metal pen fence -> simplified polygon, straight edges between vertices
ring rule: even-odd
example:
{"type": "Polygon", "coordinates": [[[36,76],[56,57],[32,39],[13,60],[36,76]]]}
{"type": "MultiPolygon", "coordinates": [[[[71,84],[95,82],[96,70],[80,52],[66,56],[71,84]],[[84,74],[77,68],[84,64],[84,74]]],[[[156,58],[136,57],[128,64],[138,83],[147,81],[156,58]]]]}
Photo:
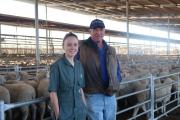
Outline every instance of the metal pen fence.
{"type": "Polygon", "coordinates": [[[117,97],[117,102],[122,99],[127,98],[131,96],[139,94],[143,92],[146,92],[147,98],[144,102],[138,103],[134,105],[127,108],[123,109],[119,111],[117,111],[116,115],[119,115],[131,110],[135,110],[134,109],[139,107],[143,105],[147,106],[145,111],[135,115],[131,115],[133,116],[127,119],[130,120],[132,120],[142,116],[146,114],[146,118],[149,120],[155,120],[160,119],[172,111],[180,107],[180,82],[179,75],[180,77],[180,72],[176,73],[175,73],[163,76],[157,77],[153,77],[155,76],[150,75],[147,77],[139,79],[133,80],[123,80],[125,81],[121,83],[121,85],[130,84],[135,82],[144,81],[148,81],[147,88],[139,91],[135,91],[131,93],[127,94],[117,97]],[[157,99],[156,96],[156,91],[160,90],[161,89],[165,88],[169,86],[175,85],[176,84],[178,88],[178,90],[164,96],[161,96],[161,97],[157,99]],[[178,80],[174,81],[171,82],[173,83],[162,85],[164,86],[158,87],[157,88],[155,81],[157,80],[166,78],[174,76],[175,75],[179,76],[178,77],[178,80]],[[177,97],[170,101],[169,101],[161,106],[160,106],[156,108],[155,105],[155,103],[156,105],[158,100],[163,100],[173,95],[177,95],[177,97]],[[158,114],[157,113],[157,112],[165,107],[169,106],[169,105],[173,106],[165,110],[164,113],[158,114]],[[174,103],[176,103],[176,105],[171,105],[174,103]]]}
{"type": "Polygon", "coordinates": [[[22,107],[22,106],[34,104],[47,101],[48,100],[50,99],[48,97],[44,98],[46,97],[42,98],[38,98],[33,100],[22,102],[16,103],[4,104],[4,101],[0,101],[0,120],[5,120],[5,111],[15,108],[22,107]]]}
{"type": "MultiPolygon", "coordinates": [[[[133,92],[117,97],[117,101],[118,101],[125,98],[145,92],[147,96],[147,98],[144,102],[138,103],[133,106],[131,106],[127,108],[121,110],[116,113],[117,116],[126,112],[130,110],[133,110],[137,108],[138,107],[142,107],[140,106],[144,105],[146,106],[146,110],[144,112],[138,113],[127,119],[130,120],[135,119],[144,115],[146,115],[147,119],[151,120],[155,120],[160,119],[167,114],[176,109],[179,107],[180,107],[180,81],[179,76],[180,78],[180,72],[176,73],[163,76],[157,77],[155,77],[151,75],[147,76],[148,77],[133,80],[123,81],[120,85],[130,84],[136,82],[144,81],[148,82],[148,83],[145,89],[138,91],[133,92]],[[177,90],[160,98],[156,99],[156,91],[168,86],[169,85],[177,85],[177,90]],[[178,76],[178,79],[169,84],[166,84],[160,87],[157,87],[155,83],[156,80],[171,77],[175,75],[178,76]],[[173,96],[171,95],[175,95],[178,97],[176,97],[172,100],[164,104],[164,106],[156,107],[155,106],[155,105],[159,99],[165,99],[166,97],[173,96]],[[175,105],[169,108],[161,114],[157,114],[157,112],[165,107],[170,105],[173,103],[175,103],[175,105]]],[[[45,101],[49,98],[39,98],[41,99],[37,99],[29,101],[18,103],[4,104],[4,102],[2,100],[0,103],[0,120],[4,120],[4,112],[10,109],[22,106],[27,105],[33,104],[45,101]]]]}
{"type": "Polygon", "coordinates": [[[14,72],[18,71],[16,72],[22,71],[31,72],[32,71],[36,72],[38,70],[47,70],[48,68],[48,66],[32,66],[24,67],[17,65],[12,65],[10,66],[1,66],[0,68],[0,72],[3,73],[11,72],[16,71],[14,72]]]}
{"type": "Polygon", "coordinates": [[[44,71],[49,71],[49,66],[32,66],[24,67],[17,65],[13,65],[15,66],[8,66],[0,67],[0,75],[4,75],[9,72],[15,72],[16,74],[16,79],[19,79],[20,75],[19,77],[19,74],[21,71],[27,72],[30,76],[31,74],[31,77],[27,79],[35,79],[35,78],[37,71],[43,70],[44,71]]]}
{"type": "MultiPolygon", "coordinates": [[[[24,71],[30,73],[36,74],[37,70],[44,70],[48,71],[49,67],[48,69],[48,66],[33,66],[23,67],[16,65],[12,66],[4,66],[0,68],[0,71],[1,75],[4,75],[9,72],[16,72],[16,79],[20,78],[19,77],[19,72],[24,71]]],[[[19,107],[27,105],[34,104],[47,101],[50,98],[46,97],[48,98],[38,98],[33,100],[22,102],[8,104],[4,104],[4,101],[0,101],[0,120],[4,120],[5,119],[4,116],[5,111],[9,110],[10,109],[19,107]]]]}

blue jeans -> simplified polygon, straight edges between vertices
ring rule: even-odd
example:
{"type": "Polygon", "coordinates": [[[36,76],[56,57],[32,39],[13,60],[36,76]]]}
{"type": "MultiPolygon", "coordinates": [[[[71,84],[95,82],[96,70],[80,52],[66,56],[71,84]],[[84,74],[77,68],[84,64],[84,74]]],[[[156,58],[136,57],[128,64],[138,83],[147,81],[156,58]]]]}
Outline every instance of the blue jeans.
{"type": "Polygon", "coordinates": [[[115,95],[111,96],[109,96],[99,93],[95,94],[85,94],[87,104],[88,114],[87,113],[88,120],[116,120],[116,105],[117,107],[115,95]]]}

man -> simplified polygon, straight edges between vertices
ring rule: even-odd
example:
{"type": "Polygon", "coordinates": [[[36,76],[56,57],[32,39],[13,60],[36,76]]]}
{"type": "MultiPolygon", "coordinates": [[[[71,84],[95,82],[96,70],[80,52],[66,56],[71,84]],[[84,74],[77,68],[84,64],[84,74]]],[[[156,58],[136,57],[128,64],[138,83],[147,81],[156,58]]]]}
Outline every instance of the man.
{"type": "Polygon", "coordinates": [[[82,42],[79,48],[79,52],[78,56],[83,66],[85,75],[85,86],[84,90],[87,104],[88,112],[88,120],[115,120],[116,118],[116,102],[115,93],[118,89],[119,87],[119,83],[121,79],[119,62],[116,55],[115,48],[112,47],[108,45],[107,44],[103,39],[103,38],[105,34],[105,26],[102,20],[96,19],[91,22],[90,27],[90,37],[86,40],[82,41],[82,42]]]}

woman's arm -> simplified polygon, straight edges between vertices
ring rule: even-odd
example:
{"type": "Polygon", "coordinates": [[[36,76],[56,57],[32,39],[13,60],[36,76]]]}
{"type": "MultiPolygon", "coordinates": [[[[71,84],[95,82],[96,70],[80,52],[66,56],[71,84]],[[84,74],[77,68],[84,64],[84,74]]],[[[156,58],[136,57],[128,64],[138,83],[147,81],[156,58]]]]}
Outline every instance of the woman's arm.
{"type": "Polygon", "coordinates": [[[83,101],[86,106],[86,100],[84,94],[82,87],[80,90],[81,92],[83,101]]]}
{"type": "Polygon", "coordinates": [[[57,94],[56,92],[50,92],[50,99],[54,112],[55,112],[56,120],[58,119],[60,114],[58,101],[57,94]]]}

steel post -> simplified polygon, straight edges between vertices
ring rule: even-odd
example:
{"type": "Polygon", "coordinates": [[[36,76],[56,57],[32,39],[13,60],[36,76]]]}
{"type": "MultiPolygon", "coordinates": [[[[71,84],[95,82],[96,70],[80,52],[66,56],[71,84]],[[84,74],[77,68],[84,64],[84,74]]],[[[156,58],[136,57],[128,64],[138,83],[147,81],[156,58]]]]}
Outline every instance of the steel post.
{"type": "Polygon", "coordinates": [[[0,101],[0,120],[4,120],[4,101],[0,101]]]}
{"type": "Polygon", "coordinates": [[[154,82],[154,78],[151,74],[150,86],[151,84],[150,88],[151,86],[150,92],[151,90],[151,113],[150,120],[154,120],[154,101],[155,97],[154,99],[155,94],[154,89],[155,91],[154,82]]]}

